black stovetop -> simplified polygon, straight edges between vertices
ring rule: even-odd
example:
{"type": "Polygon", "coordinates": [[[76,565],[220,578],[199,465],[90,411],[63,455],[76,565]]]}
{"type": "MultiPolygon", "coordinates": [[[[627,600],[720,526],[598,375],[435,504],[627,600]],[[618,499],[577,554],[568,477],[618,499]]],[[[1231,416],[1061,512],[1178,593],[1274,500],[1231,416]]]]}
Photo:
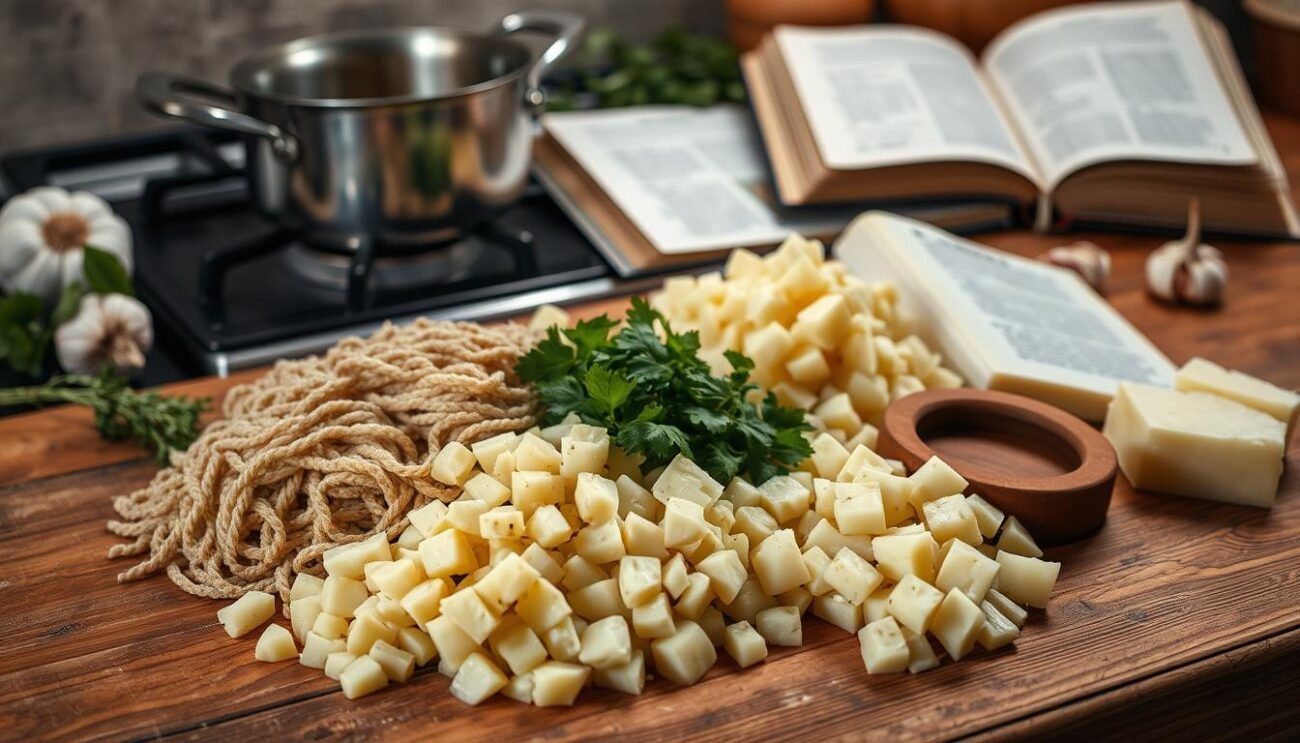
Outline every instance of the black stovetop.
{"type": "Polygon", "coordinates": [[[356,267],[349,257],[310,249],[261,218],[250,205],[242,172],[243,146],[235,137],[193,129],[178,130],[93,144],[18,153],[0,158],[0,166],[16,193],[44,184],[97,193],[131,224],[134,240],[136,289],[153,313],[159,342],[141,382],[152,384],[205,373],[219,373],[319,351],[343,336],[372,329],[385,319],[404,320],[420,315],[456,319],[482,319],[526,312],[539,303],[574,301],[637,288],[620,281],[582,234],[542,189],[532,184],[521,199],[481,233],[418,254],[376,258],[364,283],[347,280],[356,267]]]}

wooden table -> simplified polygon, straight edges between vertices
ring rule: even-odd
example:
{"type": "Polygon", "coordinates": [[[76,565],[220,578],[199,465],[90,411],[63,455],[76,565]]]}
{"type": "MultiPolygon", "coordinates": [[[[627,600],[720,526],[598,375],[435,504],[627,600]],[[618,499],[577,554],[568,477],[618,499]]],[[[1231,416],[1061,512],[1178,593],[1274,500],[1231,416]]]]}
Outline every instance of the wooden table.
{"type": "MultiPolygon", "coordinates": [[[[344,699],[334,683],[297,663],[261,664],[251,658],[255,635],[231,641],[215,623],[216,602],[186,595],[162,577],[119,586],[114,575],[126,565],[107,561],[110,497],[145,485],[157,467],[133,447],[99,442],[84,411],[64,408],[0,420],[0,739],[167,737],[246,740],[250,737],[440,739],[530,737],[763,738],[1043,738],[1098,734],[1136,738],[1294,737],[1300,726],[1300,436],[1292,444],[1276,507],[1263,510],[1135,492],[1121,481],[1106,524],[1097,534],[1047,553],[1065,564],[1050,609],[1033,620],[1013,649],[974,657],[921,675],[867,676],[854,638],[815,619],[805,623],[805,646],[777,651],[763,664],[741,672],[725,657],[698,686],[683,690],[657,679],[640,698],[590,690],[573,709],[537,709],[500,698],[472,710],[447,695],[447,679],[427,670],[409,683],[353,703],[344,699]]],[[[1226,307],[1209,313],[1155,304],[1142,290],[1142,261],[1159,239],[1080,234],[1112,249],[1115,264],[1110,300],[1178,364],[1198,353],[1289,387],[1300,387],[1300,247],[1293,244],[1223,243],[1233,272],[1226,307]]],[[[1295,183],[1300,175],[1300,121],[1271,117],[1270,126],[1295,183]]],[[[1035,255],[1061,239],[1011,231],[985,240],[1019,254],[1035,255]]],[[[255,372],[228,379],[204,379],[173,386],[174,391],[216,395],[255,372]]],[[[621,301],[580,308],[584,316],[621,307],[621,301]]]]}

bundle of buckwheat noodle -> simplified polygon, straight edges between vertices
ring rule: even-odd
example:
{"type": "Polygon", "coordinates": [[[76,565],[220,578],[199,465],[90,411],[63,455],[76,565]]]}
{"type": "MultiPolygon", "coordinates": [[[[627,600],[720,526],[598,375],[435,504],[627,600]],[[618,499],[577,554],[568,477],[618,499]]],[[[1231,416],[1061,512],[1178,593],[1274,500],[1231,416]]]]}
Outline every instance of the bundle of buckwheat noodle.
{"type": "Polygon", "coordinates": [[[109,531],[134,541],[110,548],[109,557],[146,555],[142,561],[117,576],[120,582],[135,580],[165,569],[169,578],[188,593],[214,598],[235,598],[250,590],[276,591],[287,602],[291,581],[298,571],[320,574],[323,551],[383,530],[392,538],[407,526],[406,513],[436,497],[449,501],[459,493],[431,479],[431,461],[441,447],[452,440],[467,444],[505,431],[524,429],[535,424],[536,398],[513,376],[513,363],[536,341],[535,333],[522,325],[485,326],[421,320],[406,326],[386,325],[368,338],[348,338],[320,357],[280,362],[260,380],[231,389],[223,405],[224,418],[211,423],[185,453],[179,454],[143,489],[113,501],[120,519],[108,522],[109,531]]]}

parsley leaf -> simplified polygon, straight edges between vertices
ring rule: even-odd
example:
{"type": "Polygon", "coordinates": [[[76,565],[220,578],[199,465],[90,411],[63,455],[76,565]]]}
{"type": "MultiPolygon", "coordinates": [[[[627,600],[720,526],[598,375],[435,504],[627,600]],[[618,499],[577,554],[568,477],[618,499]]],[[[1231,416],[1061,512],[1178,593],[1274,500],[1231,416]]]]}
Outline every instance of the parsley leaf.
{"type": "Polygon", "coordinates": [[[723,354],[733,369],[729,375],[715,377],[708,363],[699,357],[700,339],[696,331],[678,332],[642,298],[635,297],[623,326],[604,316],[581,322],[573,329],[549,328],[545,339],[518,361],[515,371],[522,381],[534,383],[544,406],[543,424],[551,425],[574,413],[587,424],[606,427],[615,443],[627,453],[644,455],[647,470],[665,464],[680,453],[692,459],[722,483],[740,474],[758,483],[794,468],[812,453],[804,432],[811,430],[802,410],[783,408],[770,393],[756,405],[747,400],[756,386],[749,381],[754,361],[733,350],[723,354]]]}

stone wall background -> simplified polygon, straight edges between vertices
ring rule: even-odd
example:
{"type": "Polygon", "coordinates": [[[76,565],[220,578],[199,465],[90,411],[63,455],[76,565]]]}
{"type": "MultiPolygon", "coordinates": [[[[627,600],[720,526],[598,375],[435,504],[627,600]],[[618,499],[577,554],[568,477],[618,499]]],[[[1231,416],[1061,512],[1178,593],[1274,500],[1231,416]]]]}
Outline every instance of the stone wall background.
{"type": "MultiPolygon", "coordinates": [[[[723,0],[389,0],[0,0],[0,152],[61,142],[91,139],[164,125],[137,106],[132,91],[135,78],[143,70],[154,69],[224,81],[227,70],[244,54],[267,45],[329,30],[408,24],[432,24],[487,29],[502,15],[520,6],[569,8],[585,15],[593,25],[609,25],[633,38],[645,38],[674,22],[696,31],[720,33],[725,29],[723,0]]],[[[1229,23],[1242,46],[1245,26],[1237,0],[1201,0],[1229,23]]]]}

